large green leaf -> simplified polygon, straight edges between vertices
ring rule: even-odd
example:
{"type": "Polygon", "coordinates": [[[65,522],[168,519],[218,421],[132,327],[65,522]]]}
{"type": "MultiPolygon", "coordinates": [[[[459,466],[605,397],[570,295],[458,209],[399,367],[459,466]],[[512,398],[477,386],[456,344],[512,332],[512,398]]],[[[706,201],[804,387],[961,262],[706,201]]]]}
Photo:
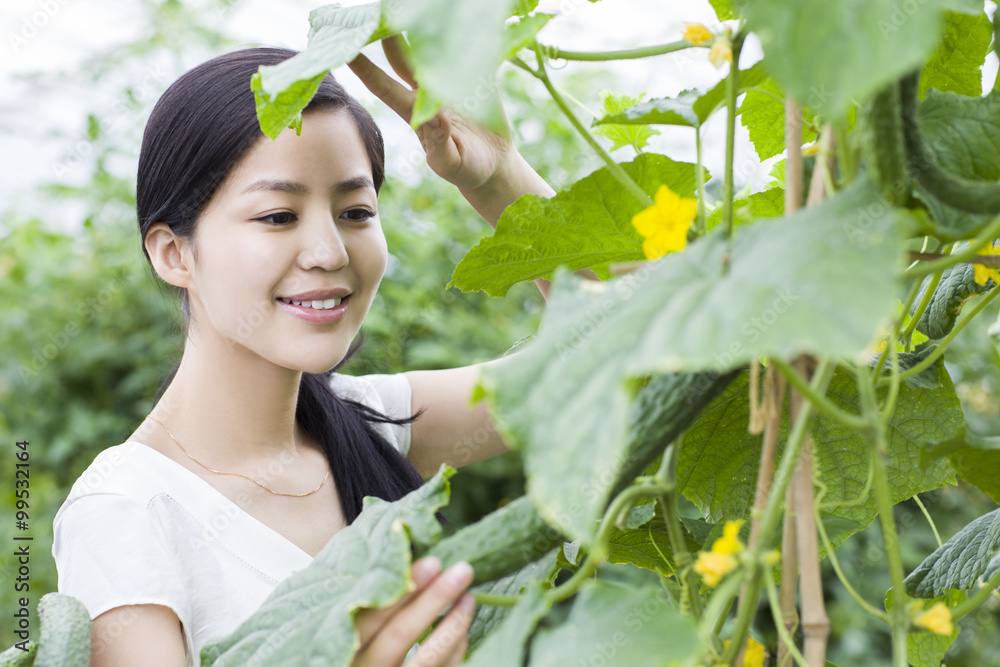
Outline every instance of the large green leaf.
{"type": "MultiPolygon", "coordinates": [[[[632,217],[645,206],[621,186],[605,167],[578,181],[552,198],[526,194],[505,209],[493,236],[485,238],[471,250],[455,269],[451,283],[464,291],[482,290],[493,296],[503,296],[516,283],[541,277],[549,277],[557,266],[563,265],[573,269],[590,268],[601,278],[607,278],[609,263],[643,259],[642,239],[631,223],[632,217]]],[[[662,155],[650,153],[638,156],[635,160],[621,166],[651,197],[662,183],[682,197],[692,197],[695,187],[695,168],[693,164],[676,162],[662,155]]]]}
{"type": "Polygon", "coordinates": [[[456,471],[443,464],[439,472],[422,486],[393,503],[366,496],[362,512],[352,524],[340,530],[307,566],[279,584],[255,613],[227,637],[211,641],[201,649],[201,664],[206,667],[250,664],[264,659],[269,664],[296,665],[349,665],[359,643],[353,617],[363,608],[384,608],[395,603],[406,593],[410,582],[411,543],[426,546],[440,539],[441,528],[434,513],[449,500],[448,478],[456,471]]]}
{"type": "MultiPolygon", "coordinates": [[[[757,89],[749,91],[738,109],[742,125],[747,127],[750,139],[754,146],[760,160],[765,160],[781,153],[784,149],[785,103],[783,91],[773,79],[768,78],[758,84],[757,89]]],[[[807,107],[803,109],[803,118],[802,139],[804,144],[815,140],[816,134],[811,126],[816,122],[812,110],[807,107]]]]}
{"type": "Polygon", "coordinates": [[[924,461],[932,461],[945,456],[960,478],[982,490],[996,502],[1000,502],[1000,437],[988,437],[973,433],[963,428],[952,436],[939,442],[926,445],[924,453],[924,461]]]}
{"type": "Polygon", "coordinates": [[[627,450],[631,398],[639,386],[634,379],[651,373],[733,369],[761,355],[789,358],[807,352],[853,356],[863,351],[882,320],[894,308],[900,249],[894,226],[901,214],[876,202],[872,187],[863,185],[844,191],[823,204],[782,219],[740,228],[732,244],[714,234],[628,275],[601,284],[562,274],[557,276],[537,337],[503,363],[485,370],[483,384],[496,409],[498,421],[512,446],[522,451],[528,476],[528,494],[541,515],[566,535],[588,541],[603,508],[600,485],[613,476],[627,450]]]}
{"type": "Polygon", "coordinates": [[[433,117],[442,104],[467,117],[495,129],[505,128],[495,77],[496,70],[510,44],[504,42],[504,24],[514,8],[513,0],[496,0],[489,2],[469,2],[465,0],[409,0],[389,3],[384,7],[385,21],[392,28],[406,32],[410,47],[411,64],[419,85],[410,125],[417,127],[433,117]]]}
{"type": "MultiPolygon", "coordinates": [[[[995,90],[983,97],[976,98],[929,89],[925,100],[918,105],[919,125],[925,142],[943,168],[954,174],[968,179],[994,182],[1000,179],[1000,92],[995,90]]],[[[948,240],[968,238],[991,220],[993,216],[964,213],[943,204],[918,185],[915,192],[926,204],[936,224],[938,235],[948,240]]]]}
{"type": "Polygon", "coordinates": [[[683,616],[671,604],[655,575],[647,572],[640,585],[629,582],[618,582],[602,579],[587,582],[580,588],[564,621],[551,627],[540,627],[531,643],[529,665],[533,667],[590,664],[597,658],[603,657],[603,664],[626,665],[648,665],[653,655],[657,665],[686,664],[700,653],[700,643],[695,625],[689,617],[683,616]]]}
{"type": "Polygon", "coordinates": [[[523,667],[528,639],[535,630],[536,625],[549,609],[549,604],[544,595],[545,590],[539,582],[531,582],[523,593],[515,606],[504,615],[498,628],[483,640],[464,664],[470,667],[523,667]]]}
{"type": "Polygon", "coordinates": [[[324,76],[331,70],[353,59],[380,25],[380,4],[376,2],[346,7],[336,4],[319,7],[310,13],[311,30],[307,48],[291,58],[275,66],[263,67],[253,78],[253,88],[256,100],[258,117],[263,132],[273,139],[286,127],[296,122],[302,111],[315,93],[324,76]]]}
{"type": "Polygon", "coordinates": [[[839,2],[824,0],[756,0],[745,5],[748,27],[759,36],[765,53],[764,64],[779,85],[803,104],[831,121],[844,117],[853,100],[862,99],[925,62],[938,45],[942,31],[942,0],[933,0],[903,4],[895,0],[843,0],[839,2]]]}
{"type": "MultiPolygon", "coordinates": [[[[929,302],[916,326],[916,330],[935,340],[943,338],[952,330],[965,303],[976,296],[987,291],[985,286],[977,284],[974,278],[975,268],[973,264],[961,263],[945,270],[929,302]]],[[[919,292],[915,298],[910,314],[914,313],[929,286],[931,277],[927,277],[923,281],[919,292]]]]}
{"type": "MultiPolygon", "coordinates": [[[[754,496],[762,436],[747,433],[749,414],[747,375],[743,374],[706,409],[698,421],[686,433],[677,463],[678,487],[713,522],[749,518],[754,496]]],[[[892,501],[898,502],[918,493],[955,482],[947,463],[941,461],[926,469],[920,465],[920,446],[953,433],[962,421],[961,407],[949,378],[942,367],[940,389],[923,389],[902,385],[895,412],[889,421],[888,440],[890,455],[888,470],[892,501]]],[[[819,414],[812,425],[814,474],[824,483],[816,499],[831,539],[835,546],[871,522],[878,512],[870,481],[871,445],[858,434],[819,414]]],[[[850,412],[859,413],[857,390],[853,375],[837,370],[829,386],[827,395],[835,404],[850,412]]],[[[787,424],[782,424],[781,443],[787,438],[787,424]]],[[[880,391],[880,400],[887,390],[880,391]]]]}
{"type": "Polygon", "coordinates": [[[982,96],[982,66],[985,60],[992,37],[992,26],[980,2],[977,15],[949,11],[946,15],[944,40],[921,71],[920,93],[924,94],[929,88],[954,92],[969,96],[978,97],[982,96]]]}
{"type": "MultiPolygon", "coordinates": [[[[612,530],[608,540],[609,551],[607,558],[609,563],[624,564],[628,563],[666,576],[675,574],[673,549],[658,504],[639,505],[638,508],[648,508],[651,515],[649,520],[638,526],[612,530]]],[[[685,543],[689,551],[694,552],[700,550],[704,542],[688,531],[684,530],[685,543]]]]}
{"type": "Polygon", "coordinates": [[[943,595],[952,590],[965,591],[972,589],[978,579],[985,574],[1000,550],[1000,508],[976,519],[967,525],[920,564],[905,580],[908,592],[916,597],[931,598],[943,595]]]}

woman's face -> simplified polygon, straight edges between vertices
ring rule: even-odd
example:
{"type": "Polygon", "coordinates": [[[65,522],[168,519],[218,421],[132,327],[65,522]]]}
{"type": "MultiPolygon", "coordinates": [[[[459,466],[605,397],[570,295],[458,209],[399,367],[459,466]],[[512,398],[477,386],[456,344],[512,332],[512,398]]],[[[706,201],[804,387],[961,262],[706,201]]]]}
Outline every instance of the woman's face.
{"type": "Polygon", "coordinates": [[[262,137],[229,174],[200,217],[193,242],[195,252],[188,291],[196,335],[221,336],[235,351],[252,353],[282,367],[314,373],[326,371],[340,361],[362,325],[385,269],[388,254],[379,218],[370,162],[355,122],[346,110],[321,110],[304,114],[301,136],[287,129],[275,141],[262,137]]]}

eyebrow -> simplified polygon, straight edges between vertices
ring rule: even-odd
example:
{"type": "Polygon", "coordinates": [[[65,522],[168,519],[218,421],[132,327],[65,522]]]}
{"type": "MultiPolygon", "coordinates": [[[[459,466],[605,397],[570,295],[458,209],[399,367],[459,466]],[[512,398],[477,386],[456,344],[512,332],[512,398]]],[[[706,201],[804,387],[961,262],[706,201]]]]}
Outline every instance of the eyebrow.
{"type": "MultiPolygon", "coordinates": [[[[308,194],[308,187],[300,182],[268,179],[263,179],[255,182],[243,189],[240,194],[261,191],[274,191],[285,192],[298,195],[308,194]]],[[[375,189],[370,177],[365,175],[355,177],[339,182],[334,186],[333,191],[339,194],[345,194],[364,189],[375,189]]]]}

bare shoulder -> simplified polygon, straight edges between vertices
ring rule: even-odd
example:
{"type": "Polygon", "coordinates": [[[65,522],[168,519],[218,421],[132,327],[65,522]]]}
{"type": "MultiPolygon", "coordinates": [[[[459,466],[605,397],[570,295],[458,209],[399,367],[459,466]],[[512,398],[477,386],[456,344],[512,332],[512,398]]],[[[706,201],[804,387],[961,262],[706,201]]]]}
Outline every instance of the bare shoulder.
{"type": "Polygon", "coordinates": [[[184,667],[186,663],[184,639],[179,618],[173,610],[166,606],[153,604],[119,606],[103,613],[93,620],[91,652],[91,667],[123,667],[141,664],[150,667],[184,667]]]}

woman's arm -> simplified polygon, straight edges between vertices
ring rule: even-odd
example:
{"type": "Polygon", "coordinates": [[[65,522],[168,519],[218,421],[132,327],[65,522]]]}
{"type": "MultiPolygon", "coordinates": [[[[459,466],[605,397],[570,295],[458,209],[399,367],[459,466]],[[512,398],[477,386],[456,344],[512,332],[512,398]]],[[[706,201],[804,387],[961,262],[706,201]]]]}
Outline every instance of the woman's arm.
{"type": "Polygon", "coordinates": [[[90,665],[94,667],[132,667],[139,665],[154,667],[184,667],[186,663],[184,641],[179,618],[173,610],[163,605],[146,604],[117,607],[103,613],[93,620],[90,665]]]}

